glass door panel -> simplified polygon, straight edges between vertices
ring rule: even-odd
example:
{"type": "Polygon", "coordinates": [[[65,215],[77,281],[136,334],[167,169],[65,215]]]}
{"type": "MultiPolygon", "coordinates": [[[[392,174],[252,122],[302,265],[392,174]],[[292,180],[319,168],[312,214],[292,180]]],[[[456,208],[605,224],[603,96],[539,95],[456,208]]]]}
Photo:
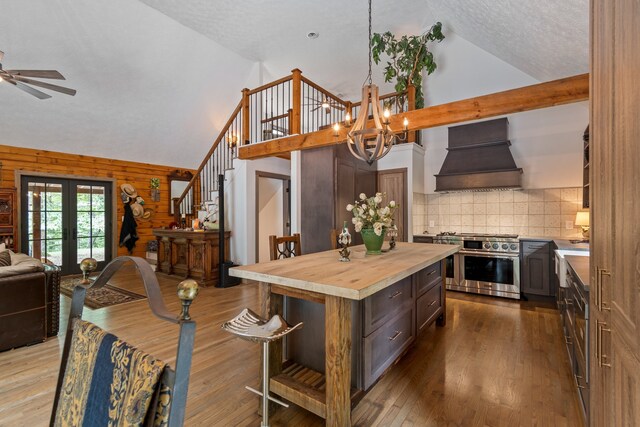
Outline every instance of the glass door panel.
{"type": "Polygon", "coordinates": [[[28,241],[25,247],[29,248],[29,255],[39,259],[43,258],[61,266],[63,261],[62,244],[64,230],[62,218],[63,208],[63,187],[61,183],[43,182],[28,182],[26,199],[27,207],[26,213],[27,217],[27,227],[26,231],[28,241]]]}
{"type": "Polygon", "coordinates": [[[108,221],[105,197],[107,192],[105,185],[75,184],[76,204],[76,228],[74,228],[74,239],[76,243],[75,252],[75,262],[80,263],[82,259],[90,257],[96,259],[101,269],[109,257],[110,260],[110,254],[106,246],[107,225],[108,221]]]}
{"type": "Polygon", "coordinates": [[[22,231],[22,244],[28,254],[39,259],[44,258],[60,266],[63,274],[81,273],[78,265],[82,259],[89,257],[95,258],[98,262],[98,268],[102,269],[112,256],[111,193],[111,183],[91,181],[70,180],[53,178],[23,176],[21,185],[22,201],[22,223],[27,225],[22,231]]]}

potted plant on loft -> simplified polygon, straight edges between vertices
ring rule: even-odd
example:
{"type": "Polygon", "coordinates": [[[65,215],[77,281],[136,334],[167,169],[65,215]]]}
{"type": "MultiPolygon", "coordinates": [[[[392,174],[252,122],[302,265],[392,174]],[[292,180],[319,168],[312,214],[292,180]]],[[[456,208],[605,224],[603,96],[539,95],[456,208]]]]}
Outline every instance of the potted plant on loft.
{"type": "MultiPolygon", "coordinates": [[[[376,33],[372,36],[371,45],[372,58],[377,65],[380,61],[380,57],[384,52],[389,58],[384,70],[385,82],[390,82],[395,78],[395,92],[404,93],[411,84],[415,87],[415,109],[424,108],[424,97],[422,89],[422,71],[426,69],[427,75],[432,74],[437,67],[433,54],[428,48],[428,42],[441,42],[445,37],[442,32],[442,26],[441,22],[436,22],[428,31],[418,36],[411,36],[403,35],[399,40],[389,31],[382,34],[376,33]]],[[[396,99],[398,111],[404,111],[405,96],[401,96],[396,99]]]]}

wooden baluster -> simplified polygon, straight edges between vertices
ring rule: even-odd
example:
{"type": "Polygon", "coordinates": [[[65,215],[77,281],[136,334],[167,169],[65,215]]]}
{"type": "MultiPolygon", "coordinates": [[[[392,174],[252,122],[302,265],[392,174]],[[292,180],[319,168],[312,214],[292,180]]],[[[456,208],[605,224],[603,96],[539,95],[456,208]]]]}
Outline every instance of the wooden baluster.
{"type": "Polygon", "coordinates": [[[290,126],[291,134],[301,134],[301,109],[302,105],[301,76],[302,72],[297,68],[292,70],[292,112],[291,117],[292,117],[290,126]]]}
{"type": "Polygon", "coordinates": [[[242,129],[241,144],[246,145],[250,143],[250,115],[249,104],[250,98],[249,93],[250,89],[246,88],[242,90],[242,129]]]}
{"type": "MultiPolygon", "coordinates": [[[[411,111],[415,110],[415,104],[416,88],[412,83],[407,86],[407,111],[411,111]]],[[[407,142],[410,143],[416,142],[416,131],[409,131],[407,138],[407,142]]]]}

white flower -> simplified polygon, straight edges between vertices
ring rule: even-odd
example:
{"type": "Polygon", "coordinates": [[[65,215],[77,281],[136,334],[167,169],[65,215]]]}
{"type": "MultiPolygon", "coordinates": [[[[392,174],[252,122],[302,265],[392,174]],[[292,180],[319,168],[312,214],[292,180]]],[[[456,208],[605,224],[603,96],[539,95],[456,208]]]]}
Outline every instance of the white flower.
{"type": "Polygon", "coordinates": [[[363,223],[359,221],[358,221],[354,223],[355,225],[355,230],[356,232],[360,232],[363,226],[363,223]]]}
{"type": "Polygon", "coordinates": [[[373,217],[375,214],[375,210],[371,209],[369,211],[369,215],[373,217]]]}
{"type": "Polygon", "coordinates": [[[373,228],[374,226],[374,231],[377,236],[381,236],[382,234],[382,230],[383,224],[379,222],[375,222],[373,228]]]}
{"type": "MultiPolygon", "coordinates": [[[[375,203],[378,204],[382,202],[382,197],[378,195],[377,194],[374,198],[375,203]]],[[[378,194],[380,194],[379,192],[378,194]]]]}
{"type": "Polygon", "coordinates": [[[362,200],[365,200],[366,198],[366,197],[365,193],[360,193],[359,197],[361,201],[362,200]]]}
{"type": "Polygon", "coordinates": [[[346,210],[350,212],[353,210],[354,206],[351,204],[349,204],[346,206],[346,210]]]}
{"type": "Polygon", "coordinates": [[[396,207],[396,202],[392,200],[391,202],[390,200],[389,206],[392,208],[396,207]]]}
{"type": "Polygon", "coordinates": [[[356,224],[358,220],[357,217],[353,217],[352,219],[352,223],[355,224],[356,224]]]}
{"type": "Polygon", "coordinates": [[[382,193],[380,192],[378,192],[374,195],[377,197],[381,197],[382,195],[382,193]]]}

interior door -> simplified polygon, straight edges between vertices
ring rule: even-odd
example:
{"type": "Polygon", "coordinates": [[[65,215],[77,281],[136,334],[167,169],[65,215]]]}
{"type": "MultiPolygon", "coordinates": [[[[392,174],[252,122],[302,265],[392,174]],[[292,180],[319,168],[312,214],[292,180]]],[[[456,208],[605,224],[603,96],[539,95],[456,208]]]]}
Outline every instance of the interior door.
{"type": "Polygon", "coordinates": [[[387,204],[392,200],[396,202],[397,206],[395,214],[394,222],[398,229],[398,235],[396,239],[399,241],[408,241],[407,218],[407,168],[399,169],[378,171],[378,191],[385,194],[383,198],[383,205],[387,204]]]}
{"type": "Polygon", "coordinates": [[[22,227],[21,240],[23,251],[37,259],[46,259],[61,267],[62,274],[80,274],[79,264],[82,259],[89,257],[95,258],[98,262],[98,269],[102,269],[112,258],[111,189],[112,183],[84,180],[70,180],[58,178],[23,176],[21,180],[21,221],[22,227]]]}

